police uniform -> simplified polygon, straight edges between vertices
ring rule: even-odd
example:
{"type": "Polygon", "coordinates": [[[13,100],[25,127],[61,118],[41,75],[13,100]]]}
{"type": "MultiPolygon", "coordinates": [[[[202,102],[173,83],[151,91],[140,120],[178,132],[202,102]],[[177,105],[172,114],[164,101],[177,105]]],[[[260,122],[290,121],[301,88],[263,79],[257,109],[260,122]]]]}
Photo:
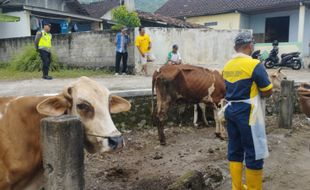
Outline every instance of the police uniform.
{"type": "MultiPolygon", "coordinates": [[[[262,179],[263,159],[268,156],[267,142],[266,137],[263,113],[259,114],[258,111],[264,109],[260,107],[261,105],[260,92],[269,91],[272,87],[267,73],[263,65],[258,61],[260,60],[253,59],[249,56],[238,52],[225,66],[223,70],[223,75],[226,87],[226,99],[228,102],[225,112],[225,116],[227,123],[227,129],[229,141],[228,146],[228,159],[230,162],[230,170],[232,178],[232,190],[243,190],[242,179],[242,174],[243,162],[245,159],[246,169],[246,178],[248,190],[260,190],[261,188],[262,179]],[[259,118],[255,117],[258,115],[262,116],[259,118]]],[[[244,38],[241,33],[237,38],[244,38]]]]}

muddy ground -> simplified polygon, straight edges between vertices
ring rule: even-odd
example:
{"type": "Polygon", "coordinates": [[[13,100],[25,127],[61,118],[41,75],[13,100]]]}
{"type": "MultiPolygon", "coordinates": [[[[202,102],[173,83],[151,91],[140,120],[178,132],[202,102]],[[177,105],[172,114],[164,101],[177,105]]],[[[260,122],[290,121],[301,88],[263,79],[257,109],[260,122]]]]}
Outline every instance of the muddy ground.
{"type": "MultiPolygon", "coordinates": [[[[157,139],[157,131],[153,129],[134,131],[125,131],[124,134],[127,140],[127,146],[122,151],[103,156],[86,154],[86,160],[85,171],[86,189],[91,190],[165,190],[179,176],[190,170],[197,170],[202,171],[209,167],[215,168],[223,175],[223,180],[213,185],[218,190],[230,190],[230,178],[228,170],[228,163],[226,159],[227,142],[216,139],[214,135],[214,128],[174,127],[166,129],[168,142],[168,146],[159,146],[157,139]]],[[[310,122],[302,115],[296,115],[294,118],[294,128],[290,130],[284,129],[279,129],[277,126],[276,117],[272,116],[267,117],[269,147],[270,149],[270,156],[265,162],[264,189],[271,190],[310,190],[310,152],[309,148],[310,140],[310,122]]]]}

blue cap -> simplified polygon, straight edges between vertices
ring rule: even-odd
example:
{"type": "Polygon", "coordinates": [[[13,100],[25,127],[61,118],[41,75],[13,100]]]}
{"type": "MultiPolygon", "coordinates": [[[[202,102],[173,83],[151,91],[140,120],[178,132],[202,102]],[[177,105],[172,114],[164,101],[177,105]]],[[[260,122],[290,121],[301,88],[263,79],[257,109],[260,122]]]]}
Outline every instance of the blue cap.
{"type": "Polygon", "coordinates": [[[235,45],[240,45],[249,43],[254,42],[253,37],[251,33],[252,32],[243,32],[239,33],[235,39],[235,45]]]}

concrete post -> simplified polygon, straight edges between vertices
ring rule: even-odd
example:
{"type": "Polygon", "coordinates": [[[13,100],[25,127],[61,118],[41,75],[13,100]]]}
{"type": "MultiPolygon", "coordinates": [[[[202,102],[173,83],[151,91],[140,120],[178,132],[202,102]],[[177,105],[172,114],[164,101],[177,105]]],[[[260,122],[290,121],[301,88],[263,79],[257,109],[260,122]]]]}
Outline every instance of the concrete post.
{"type": "Polygon", "coordinates": [[[73,116],[62,116],[60,117],[52,117],[46,118],[41,121],[41,140],[43,151],[43,162],[45,182],[44,187],[45,190],[84,190],[84,152],[83,148],[84,144],[84,137],[83,128],[81,123],[77,117],[73,116]]]}
{"type": "Polygon", "coordinates": [[[292,127],[292,123],[294,108],[294,81],[285,80],[281,82],[281,93],[280,98],[279,123],[278,122],[279,128],[284,128],[289,129],[292,127]]]}
{"type": "Polygon", "coordinates": [[[304,34],[305,18],[306,8],[305,6],[301,4],[299,10],[299,18],[298,33],[298,42],[303,42],[304,38],[304,34]]]}

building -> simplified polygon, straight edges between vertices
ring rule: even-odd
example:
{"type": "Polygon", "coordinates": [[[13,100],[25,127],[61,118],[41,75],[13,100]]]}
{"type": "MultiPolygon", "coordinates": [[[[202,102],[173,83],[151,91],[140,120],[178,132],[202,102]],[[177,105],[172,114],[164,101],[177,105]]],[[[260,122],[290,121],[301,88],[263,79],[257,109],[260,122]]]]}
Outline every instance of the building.
{"type": "MultiPolygon", "coordinates": [[[[135,3],[138,0],[128,0],[124,1],[116,0],[108,0],[104,1],[100,1],[88,4],[83,4],[83,6],[88,12],[92,16],[96,18],[104,19],[104,28],[108,29],[114,24],[115,24],[112,20],[112,9],[117,8],[122,3],[126,6],[128,10],[136,10],[140,19],[142,25],[146,27],[165,27],[188,28],[202,28],[205,26],[197,24],[188,22],[183,20],[166,16],[161,15],[159,14],[151,13],[151,11],[143,11],[138,8],[135,3]]],[[[153,9],[162,5],[163,0],[153,2],[153,9]],[[155,7],[156,2],[160,3],[155,7]]],[[[144,7],[141,3],[138,7],[144,7]]],[[[145,7],[148,7],[147,2],[145,7]]],[[[142,9],[145,10],[147,9],[142,9]]]]}
{"type": "Polygon", "coordinates": [[[52,27],[51,34],[66,33],[79,31],[100,30],[102,27],[102,20],[100,19],[91,17],[89,14],[81,5],[77,0],[52,0],[54,1],[42,0],[39,1],[35,0],[9,0],[4,4],[0,4],[0,13],[3,15],[19,17],[19,22],[4,22],[0,23],[0,39],[6,38],[23,37],[35,35],[37,31],[41,29],[44,21],[47,21],[51,23],[52,27]]]}
{"type": "Polygon", "coordinates": [[[305,56],[310,56],[310,0],[304,0],[236,0],[232,1],[222,0],[169,0],[166,4],[156,11],[156,13],[167,16],[183,19],[189,22],[200,24],[216,29],[252,29],[256,42],[258,42],[257,47],[268,50],[271,48],[270,43],[275,40],[279,40],[281,46],[282,52],[296,51],[297,50],[302,51],[305,56]]]}

